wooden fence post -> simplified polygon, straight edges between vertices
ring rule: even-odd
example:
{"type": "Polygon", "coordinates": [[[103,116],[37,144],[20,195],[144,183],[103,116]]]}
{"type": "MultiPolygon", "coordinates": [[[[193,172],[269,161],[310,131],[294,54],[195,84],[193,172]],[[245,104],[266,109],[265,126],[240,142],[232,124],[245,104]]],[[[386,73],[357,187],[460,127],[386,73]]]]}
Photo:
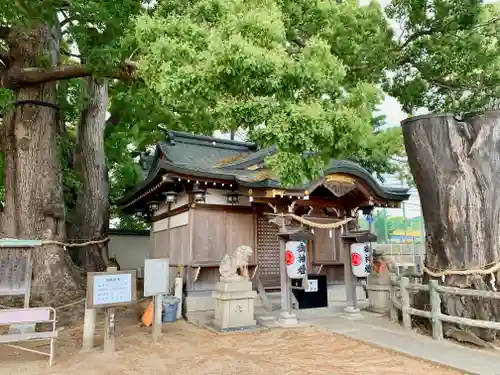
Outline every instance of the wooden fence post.
{"type": "Polygon", "coordinates": [[[400,279],[400,287],[402,307],[402,313],[403,327],[407,329],[411,329],[412,327],[411,320],[411,316],[409,312],[410,304],[410,298],[408,288],[410,282],[408,277],[403,277],[403,275],[400,279]]]}
{"type": "MultiPolygon", "coordinates": [[[[115,307],[108,307],[105,311],[105,315],[104,338],[104,352],[115,352],[116,348],[116,338],[115,336],[116,332],[115,328],[116,324],[115,307]]],[[[106,272],[117,272],[117,267],[107,267],[106,272]]]]}
{"type": "Polygon", "coordinates": [[[390,321],[393,322],[398,322],[399,319],[398,314],[398,310],[393,301],[396,301],[397,296],[396,291],[396,277],[393,275],[391,275],[390,280],[390,308],[389,313],[390,321]]]}
{"type": "Polygon", "coordinates": [[[441,299],[438,289],[437,291],[438,281],[436,280],[429,280],[429,289],[431,308],[431,318],[432,330],[433,338],[437,340],[443,339],[443,332],[442,323],[440,319],[441,309],[441,299]]]}

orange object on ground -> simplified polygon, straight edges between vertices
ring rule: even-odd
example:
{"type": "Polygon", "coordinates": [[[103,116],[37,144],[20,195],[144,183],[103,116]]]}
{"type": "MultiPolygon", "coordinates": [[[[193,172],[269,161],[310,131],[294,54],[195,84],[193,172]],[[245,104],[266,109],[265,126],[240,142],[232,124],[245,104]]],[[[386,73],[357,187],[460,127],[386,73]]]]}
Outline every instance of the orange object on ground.
{"type": "Polygon", "coordinates": [[[153,312],[154,306],[153,301],[151,301],[145,311],[142,317],[142,322],[145,326],[149,327],[152,325],[153,317],[153,312]]]}

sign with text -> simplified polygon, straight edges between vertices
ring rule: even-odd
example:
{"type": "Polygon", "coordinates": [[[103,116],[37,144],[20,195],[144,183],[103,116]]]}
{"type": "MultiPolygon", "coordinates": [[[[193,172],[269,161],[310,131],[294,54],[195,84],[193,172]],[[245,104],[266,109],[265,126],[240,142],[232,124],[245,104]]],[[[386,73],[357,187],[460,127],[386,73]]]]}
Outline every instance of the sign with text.
{"type": "Polygon", "coordinates": [[[160,295],[169,293],[169,259],[163,258],[165,259],[145,259],[144,274],[144,296],[146,297],[160,295]]]}
{"type": "Polygon", "coordinates": [[[87,286],[87,308],[98,308],[111,307],[129,304],[136,301],[136,270],[129,271],[95,272],[88,273],[87,286]]]}
{"type": "Polygon", "coordinates": [[[308,280],[308,282],[306,287],[305,290],[304,288],[305,292],[318,292],[318,280],[316,279],[311,279],[313,280],[308,280]]]}
{"type": "Polygon", "coordinates": [[[286,271],[289,278],[296,279],[301,279],[306,278],[307,274],[306,259],[307,250],[306,245],[306,241],[286,241],[285,261],[286,265],[286,271]]]}
{"type": "Polygon", "coordinates": [[[372,267],[372,252],[376,244],[372,243],[356,243],[351,245],[350,249],[351,251],[351,261],[352,271],[354,276],[362,278],[367,277],[371,273],[372,267]]]}

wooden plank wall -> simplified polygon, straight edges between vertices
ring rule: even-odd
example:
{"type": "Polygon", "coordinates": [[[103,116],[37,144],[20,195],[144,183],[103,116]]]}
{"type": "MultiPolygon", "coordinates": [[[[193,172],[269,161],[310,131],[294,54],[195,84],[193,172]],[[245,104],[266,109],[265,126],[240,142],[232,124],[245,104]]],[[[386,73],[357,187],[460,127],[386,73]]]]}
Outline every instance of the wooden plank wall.
{"type": "Polygon", "coordinates": [[[192,256],[190,264],[212,263],[218,264],[226,253],[232,254],[237,247],[241,245],[246,245],[251,247],[253,251],[252,257],[249,261],[250,264],[256,264],[256,249],[255,214],[252,212],[236,212],[199,208],[194,209],[192,256]]]}
{"type": "Polygon", "coordinates": [[[313,241],[313,263],[317,264],[318,263],[326,264],[339,263],[343,262],[344,258],[342,248],[341,229],[332,230],[332,237],[330,237],[330,229],[315,229],[315,238],[313,241]]]}
{"type": "Polygon", "coordinates": [[[169,258],[170,262],[170,268],[169,272],[170,286],[174,285],[178,265],[186,265],[189,257],[189,229],[188,225],[178,226],[169,230],[158,231],[154,233],[154,246],[152,258],[169,258]]]}
{"type": "Polygon", "coordinates": [[[313,249],[312,269],[318,269],[322,263],[323,267],[320,273],[327,276],[328,284],[338,284],[344,282],[344,268],[343,264],[344,258],[344,245],[341,237],[341,229],[332,230],[332,237],[330,237],[330,229],[315,229],[315,238],[312,245],[313,249]]]}
{"type": "Polygon", "coordinates": [[[160,231],[154,233],[154,247],[153,258],[169,258],[172,265],[182,264],[181,265],[187,264],[189,252],[189,236],[188,225],[184,225],[168,230],[160,231]]]}
{"type": "Polygon", "coordinates": [[[232,254],[239,245],[246,245],[251,247],[253,251],[252,257],[248,260],[250,264],[256,264],[256,223],[255,215],[252,211],[244,212],[235,212],[201,207],[197,207],[193,212],[193,229],[192,256],[189,263],[192,265],[190,279],[194,276],[196,265],[202,265],[198,278],[195,283],[188,283],[188,290],[199,292],[213,290],[216,284],[220,279],[220,275],[218,265],[226,253],[232,254]]]}

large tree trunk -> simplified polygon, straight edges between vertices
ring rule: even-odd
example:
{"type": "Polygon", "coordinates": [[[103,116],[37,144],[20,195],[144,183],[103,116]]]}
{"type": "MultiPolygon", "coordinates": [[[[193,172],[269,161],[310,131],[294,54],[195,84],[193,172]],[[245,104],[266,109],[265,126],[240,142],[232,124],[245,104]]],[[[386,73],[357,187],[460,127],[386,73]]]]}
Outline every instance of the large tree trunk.
{"type": "MultiPolygon", "coordinates": [[[[410,167],[420,196],[425,223],[426,237],[426,267],[431,270],[449,270],[480,269],[500,261],[500,201],[497,193],[500,183],[500,112],[488,112],[484,114],[465,117],[461,122],[449,114],[420,116],[406,120],[402,124],[404,139],[410,167]]],[[[444,296],[443,309],[446,314],[485,320],[500,320],[500,310],[497,302],[485,299],[444,296]]],[[[464,288],[491,289],[492,276],[476,274],[445,276],[445,284],[464,288]]],[[[473,331],[484,340],[491,340],[495,338],[495,332],[477,329],[473,331]]],[[[494,277],[499,280],[498,274],[494,277]]]]}
{"type": "MultiPolygon", "coordinates": [[[[73,223],[70,230],[70,237],[74,239],[102,239],[107,237],[109,226],[109,198],[108,175],[104,145],[104,133],[106,126],[106,113],[108,106],[108,86],[106,80],[97,80],[89,76],[85,81],[86,101],[82,110],[81,121],[78,128],[75,158],[75,170],[77,177],[81,183],[76,202],[73,223]]],[[[73,257],[77,263],[87,271],[99,271],[105,268],[107,260],[107,244],[98,244],[76,249],[73,257]]]]}
{"type": "MultiPolygon", "coordinates": [[[[56,104],[56,81],[44,84],[18,88],[15,92],[16,106],[5,115],[0,138],[4,160],[5,205],[2,217],[2,231],[6,236],[28,239],[41,239],[51,241],[65,241],[66,234],[65,221],[65,212],[57,138],[57,110],[43,103],[56,104]],[[35,101],[40,104],[28,104],[35,101]]],[[[33,274],[32,294],[40,297],[46,301],[68,297],[72,298],[80,288],[78,271],[74,268],[67,251],[59,245],[47,245],[35,251],[33,274]]],[[[49,67],[58,65],[58,56],[60,36],[57,29],[43,25],[31,30],[12,30],[8,39],[11,57],[11,69],[27,67],[49,67]]]]}

